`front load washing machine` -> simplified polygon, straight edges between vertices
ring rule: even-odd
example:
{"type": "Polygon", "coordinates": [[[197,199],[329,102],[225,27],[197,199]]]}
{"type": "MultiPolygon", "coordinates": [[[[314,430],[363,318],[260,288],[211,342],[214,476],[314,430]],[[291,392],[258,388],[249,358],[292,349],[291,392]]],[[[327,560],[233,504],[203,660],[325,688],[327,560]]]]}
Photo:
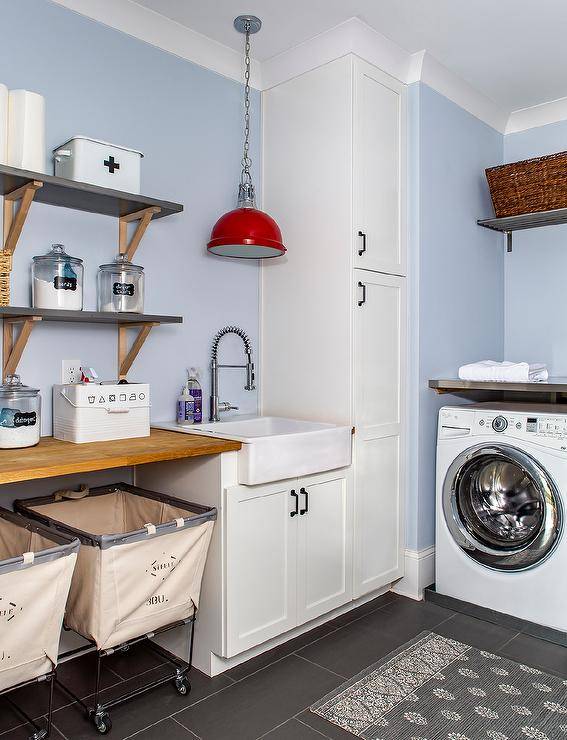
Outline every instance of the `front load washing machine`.
{"type": "Polygon", "coordinates": [[[510,404],[480,404],[442,408],[439,413],[437,453],[436,532],[436,591],[442,594],[562,631],[567,631],[567,544],[563,531],[567,505],[567,410],[560,406],[545,406],[510,404]]]}

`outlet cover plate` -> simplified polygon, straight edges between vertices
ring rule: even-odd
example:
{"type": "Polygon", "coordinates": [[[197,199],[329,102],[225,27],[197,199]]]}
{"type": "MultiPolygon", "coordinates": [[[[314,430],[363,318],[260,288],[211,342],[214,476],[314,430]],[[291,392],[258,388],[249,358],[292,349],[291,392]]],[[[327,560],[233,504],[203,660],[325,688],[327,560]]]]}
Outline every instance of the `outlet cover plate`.
{"type": "Polygon", "coordinates": [[[70,360],[62,360],[61,367],[61,384],[70,384],[79,383],[81,378],[81,361],[77,359],[70,360]]]}

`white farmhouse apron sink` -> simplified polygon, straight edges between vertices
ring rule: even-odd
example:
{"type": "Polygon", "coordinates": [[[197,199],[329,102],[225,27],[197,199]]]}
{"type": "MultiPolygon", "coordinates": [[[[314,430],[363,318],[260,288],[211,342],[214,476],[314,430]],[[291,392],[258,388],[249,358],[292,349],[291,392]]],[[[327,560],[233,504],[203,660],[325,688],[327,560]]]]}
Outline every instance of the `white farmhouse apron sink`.
{"type": "Polygon", "coordinates": [[[331,424],[275,417],[249,416],[242,415],[214,423],[204,423],[186,427],[179,426],[174,422],[162,422],[151,424],[155,427],[185,433],[209,436],[242,442],[242,447],[238,454],[238,483],[246,485],[254,485],[346,467],[351,464],[351,427],[342,427],[331,424]]]}

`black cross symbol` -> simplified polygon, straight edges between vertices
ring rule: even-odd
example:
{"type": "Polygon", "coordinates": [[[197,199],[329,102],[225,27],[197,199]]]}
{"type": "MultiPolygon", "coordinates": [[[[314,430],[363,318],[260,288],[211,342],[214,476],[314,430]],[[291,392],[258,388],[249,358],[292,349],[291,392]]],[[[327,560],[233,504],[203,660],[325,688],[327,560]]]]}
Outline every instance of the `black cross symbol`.
{"type": "Polygon", "coordinates": [[[120,169],[120,164],[114,160],[114,158],[111,154],[108,159],[104,161],[104,166],[108,167],[110,175],[111,174],[113,174],[115,170],[120,169]]]}

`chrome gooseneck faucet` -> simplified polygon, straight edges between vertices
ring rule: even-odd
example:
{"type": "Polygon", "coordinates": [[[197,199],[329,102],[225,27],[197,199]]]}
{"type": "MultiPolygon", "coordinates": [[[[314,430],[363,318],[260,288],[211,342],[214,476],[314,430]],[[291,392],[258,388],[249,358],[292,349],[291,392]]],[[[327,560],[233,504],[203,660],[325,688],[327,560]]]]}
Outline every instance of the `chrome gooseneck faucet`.
{"type": "Polygon", "coordinates": [[[218,383],[218,372],[219,368],[241,368],[246,369],[246,381],[245,390],[251,391],[255,389],[254,380],[254,364],[252,360],[252,346],[249,338],[245,332],[238,327],[232,326],[226,326],[218,332],[213,339],[211,354],[211,381],[210,414],[209,421],[216,422],[220,421],[220,413],[238,409],[238,407],[232,405],[228,402],[219,402],[218,383]],[[235,334],[243,340],[246,357],[246,365],[228,365],[218,364],[218,346],[221,338],[228,334],[235,334]]]}

